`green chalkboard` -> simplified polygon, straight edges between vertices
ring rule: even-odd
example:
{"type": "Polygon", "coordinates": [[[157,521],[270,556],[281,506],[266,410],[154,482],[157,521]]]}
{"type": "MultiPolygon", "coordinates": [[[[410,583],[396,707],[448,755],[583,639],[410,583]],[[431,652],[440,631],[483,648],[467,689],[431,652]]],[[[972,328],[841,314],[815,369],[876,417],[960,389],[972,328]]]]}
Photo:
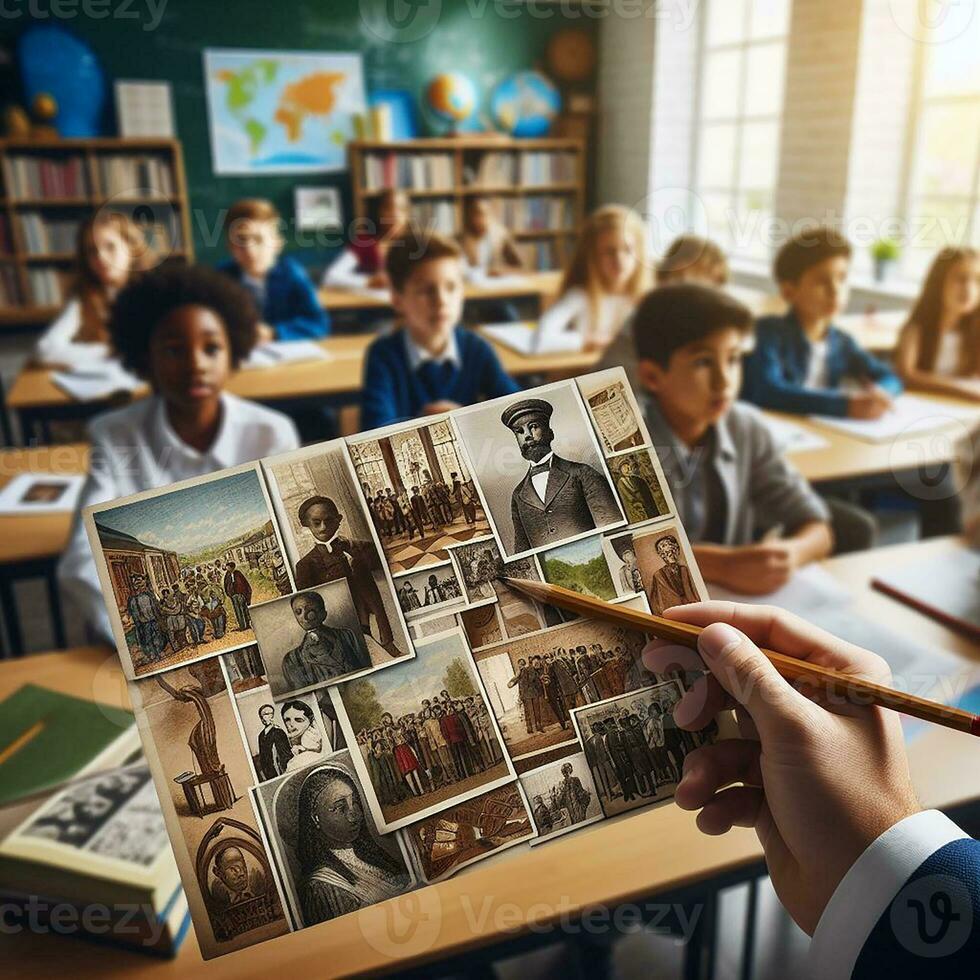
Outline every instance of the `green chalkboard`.
{"type": "MultiPolygon", "coordinates": [[[[332,184],[341,190],[345,216],[350,214],[349,182],[345,174],[249,177],[219,177],[213,176],[203,81],[202,49],[209,47],[362,52],[367,89],[403,89],[418,94],[433,75],[447,70],[465,71],[477,84],[484,97],[495,83],[518,68],[543,67],[546,44],[555,31],[572,26],[594,30],[598,22],[580,11],[564,16],[570,5],[525,4],[513,0],[209,0],[109,0],[107,17],[101,3],[92,7],[99,19],[87,15],[84,1],[71,6],[74,16],[57,22],[85,39],[96,52],[110,79],[167,79],[173,86],[178,135],[183,144],[191,203],[195,251],[200,261],[214,262],[224,254],[221,232],[222,214],[231,202],[246,195],[271,198],[292,228],[294,185],[332,184]],[[373,17],[385,10],[403,16],[402,27],[393,27],[386,38],[373,17]]],[[[291,230],[286,248],[307,264],[322,264],[336,250],[328,240],[301,250],[291,230]]],[[[9,42],[34,21],[26,16],[0,19],[0,41],[9,42]]],[[[107,120],[107,136],[115,133],[112,118],[107,120]]]]}

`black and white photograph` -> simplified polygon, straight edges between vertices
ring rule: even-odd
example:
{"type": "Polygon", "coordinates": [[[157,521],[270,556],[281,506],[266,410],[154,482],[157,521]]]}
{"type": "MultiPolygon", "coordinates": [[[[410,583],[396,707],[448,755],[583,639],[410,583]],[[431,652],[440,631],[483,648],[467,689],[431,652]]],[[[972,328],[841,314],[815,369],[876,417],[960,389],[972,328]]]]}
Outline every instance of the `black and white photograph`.
{"type": "Polygon", "coordinates": [[[617,494],[626,514],[627,521],[632,525],[638,525],[669,515],[669,507],[662,488],[661,477],[650,449],[640,449],[608,458],[607,462],[617,494]]]}
{"type": "Polygon", "coordinates": [[[336,440],[265,460],[262,465],[270,485],[270,495],[283,532],[283,537],[298,591],[344,578],[349,585],[363,633],[395,656],[407,651],[406,628],[399,614],[390,574],[360,493],[344,441],[336,440]]]}
{"type": "Polygon", "coordinates": [[[417,619],[449,614],[466,606],[463,589],[453,563],[447,562],[437,566],[427,566],[420,570],[401,575],[394,580],[397,597],[406,620],[410,622],[417,619]]]}
{"type": "Polygon", "coordinates": [[[220,656],[226,671],[231,688],[235,695],[241,694],[253,689],[268,686],[265,667],[257,645],[252,645],[220,656]]]}
{"type": "Polygon", "coordinates": [[[281,889],[286,898],[294,929],[311,926],[381,902],[411,889],[416,881],[398,834],[379,835],[372,821],[359,778],[346,751],[325,762],[253,788],[251,792],[269,843],[281,889]]]}
{"type": "Polygon", "coordinates": [[[410,427],[403,426],[361,441],[350,440],[348,447],[359,486],[393,575],[448,560],[447,547],[488,535],[491,530],[480,494],[465,453],[448,418],[434,422],[410,427]]]}
{"type": "Polygon", "coordinates": [[[643,588],[648,597],[652,614],[659,615],[669,607],[699,601],[702,595],[708,595],[700,583],[700,574],[694,561],[685,554],[684,544],[686,537],[673,524],[643,533],[633,533],[633,542],[643,588]]]}
{"type": "Polygon", "coordinates": [[[450,877],[461,869],[534,837],[535,832],[526,798],[518,782],[512,782],[408,826],[402,831],[422,883],[431,883],[450,877]]]}
{"type": "Polygon", "coordinates": [[[602,538],[602,547],[617,593],[620,597],[646,593],[637,560],[632,530],[602,538]]]}
{"type": "Polygon", "coordinates": [[[594,373],[576,380],[597,429],[606,456],[620,451],[642,446],[647,442],[641,413],[624,371],[620,367],[594,373]]]}
{"type": "Polygon", "coordinates": [[[269,685],[276,700],[322,687],[347,677],[390,666],[412,656],[411,647],[395,658],[372,637],[363,635],[348,582],[342,578],[323,585],[252,607],[251,612],[258,646],[267,669],[269,685]]]}
{"type": "Polygon", "coordinates": [[[474,651],[473,657],[512,760],[518,760],[576,740],[569,716],[574,708],[651,684],[655,677],[645,668],[639,655],[646,644],[646,635],[617,625],[593,620],[579,620],[514,640],[510,640],[474,651]]]}
{"type": "Polygon", "coordinates": [[[537,836],[531,844],[539,844],[604,819],[599,797],[584,753],[580,752],[524,773],[519,778],[529,802],[537,836]]]}
{"type": "Polygon", "coordinates": [[[452,416],[473,465],[505,557],[512,558],[624,524],[625,519],[608,474],[584,406],[574,380],[537,388],[533,397],[522,394],[490,401],[457,411],[452,416]]]}
{"type": "Polygon", "coordinates": [[[243,735],[247,744],[257,782],[263,782],[323,760],[332,753],[334,749],[317,701],[316,692],[294,696],[274,703],[270,687],[261,687],[234,697],[243,735]]]}
{"type": "Polygon", "coordinates": [[[668,680],[658,684],[573,710],[572,719],[590,768],[604,814],[609,817],[671,797],[682,774],[684,756],[703,742],[703,735],[683,731],[674,724],[672,714],[674,706],[684,693],[679,680],[668,680]]]}
{"type": "Polygon", "coordinates": [[[377,825],[384,832],[398,829],[513,780],[514,772],[460,630],[418,645],[415,660],[331,688],[341,725],[377,825]]]}

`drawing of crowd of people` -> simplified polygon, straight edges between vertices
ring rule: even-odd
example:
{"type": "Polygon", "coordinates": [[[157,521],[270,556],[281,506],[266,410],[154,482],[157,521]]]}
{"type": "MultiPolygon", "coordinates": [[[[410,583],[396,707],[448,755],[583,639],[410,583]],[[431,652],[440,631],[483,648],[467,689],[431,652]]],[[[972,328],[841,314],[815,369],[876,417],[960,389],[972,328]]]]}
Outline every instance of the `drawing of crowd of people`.
{"type": "Polygon", "coordinates": [[[457,472],[450,473],[451,486],[440,479],[425,478],[421,483],[397,491],[390,486],[373,493],[368,485],[364,483],[363,490],[373,520],[382,541],[390,542],[403,535],[411,542],[416,536],[421,540],[427,533],[438,534],[461,520],[470,526],[476,525],[479,499],[472,480],[461,480],[457,472]]]}
{"type": "Polygon", "coordinates": [[[394,805],[412,797],[420,797],[488,770],[503,761],[503,754],[487,709],[481,698],[474,695],[452,698],[444,688],[436,698],[422,700],[420,711],[405,713],[396,719],[388,712],[383,713],[379,726],[358,732],[357,740],[366,761],[379,801],[383,806],[394,805]]]}
{"type": "Polygon", "coordinates": [[[419,609],[438,605],[462,597],[458,581],[452,573],[441,577],[433,572],[425,576],[421,592],[409,577],[404,580],[396,588],[402,610],[407,614],[419,609]]]}
{"type": "Polygon", "coordinates": [[[229,630],[245,631],[252,627],[248,608],[252,597],[252,586],[234,560],[214,559],[181,569],[181,579],[159,589],[159,594],[151,587],[145,575],[134,573],[131,579],[131,592],[125,611],[129,621],[127,627],[135,632],[136,642],[144,658],[152,662],[160,660],[166,653],[172,655],[188,647],[196,647],[214,640],[221,640],[229,630]]]}

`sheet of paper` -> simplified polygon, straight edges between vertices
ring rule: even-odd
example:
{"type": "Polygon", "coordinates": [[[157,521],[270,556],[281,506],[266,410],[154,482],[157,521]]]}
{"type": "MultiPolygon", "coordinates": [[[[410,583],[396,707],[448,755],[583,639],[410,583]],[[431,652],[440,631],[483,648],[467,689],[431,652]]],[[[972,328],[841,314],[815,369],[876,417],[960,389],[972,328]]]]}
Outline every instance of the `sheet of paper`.
{"type": "Polygon", "coordinates": [[[521,354],[528,355],[536,353],[535,344],[537,332],[537,324],[533,321],[518,322],[495,324],[486,324],[481,327],[482,332],[491,339],[521,354]]]}
{"type": "Polygon", "coordinates": [[[242,365],[243,369],[263,368],[297,362],[330,359],[329,353],[319,344],[314,341],[273,341],[257,346],[246,361],[242,365]]]}
{"type": "Polygon", "coordinates": [[[713,583],[708,583],[708,589],[712,599],[772,605],[779,606],[805,618],[810,618],[811,613],[826,605],[836,605],[849,602],[849,594],[838,581],[821,564],[811,563],[795,573],[786,585],[772,593],[762,596],[750,596],[730,590],[713,583]]]}
{"type": "Polygon", "coordinates": [[[858,439],[874,443],[885,442],[909,432],[925,432],[943,428],[954,422],[980,419],[980,407],[949,405],[911,395],[903,395],[895,400],[893,409],[877,420],[840,419],[814,415],[810,416],[811,420],[823,426],[841,431],[858,439]]]}
{"type": "Polygon", "coordinates": [[[53,383],[76,400],[82,402],[102,399],[116,392],[135,391],[141,384],[139,379],[125,370],[116,361],[98,365],[90,365],[70,371],[54,371],[50,376],[53,383]]]}
{"type": "Polygon", "coordinates": [[[481,269],[468,269],[465,275],[467,282],[472,285],[487,288],[503,290],[508,289],[521,289],[527,285],[527,276],[520,274],[512,274],[495,276],[489,275],[481,269]]]}
{"type": "Polygon", "coordinates": [[[828,440],[819,434],[790,421],[772,416],[766,413],[764,420],[780,451],[790,454],[826,448],[829,444],[828,440]]]}
{"type": "Polygon", "coordinates": [[[60,475],[30,472],[18,474],[0,491],[0,515],[13,515],[40,514],[73,511],[85,479],[84,475],[78,474],[60,475]]]}

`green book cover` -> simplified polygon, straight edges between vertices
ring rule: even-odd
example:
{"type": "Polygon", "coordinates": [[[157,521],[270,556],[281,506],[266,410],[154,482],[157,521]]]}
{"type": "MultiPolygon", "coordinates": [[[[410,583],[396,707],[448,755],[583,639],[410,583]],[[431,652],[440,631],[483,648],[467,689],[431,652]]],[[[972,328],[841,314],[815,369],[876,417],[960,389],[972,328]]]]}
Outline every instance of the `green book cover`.
{"type": "Polygon", "coordinates": [[[130,753],[140,746],[132,712],[60,693],[37,685],[26,684],[0,703],[0,805],[5,805],[55,786],[86,773],[121,764],[130,753]]]}

